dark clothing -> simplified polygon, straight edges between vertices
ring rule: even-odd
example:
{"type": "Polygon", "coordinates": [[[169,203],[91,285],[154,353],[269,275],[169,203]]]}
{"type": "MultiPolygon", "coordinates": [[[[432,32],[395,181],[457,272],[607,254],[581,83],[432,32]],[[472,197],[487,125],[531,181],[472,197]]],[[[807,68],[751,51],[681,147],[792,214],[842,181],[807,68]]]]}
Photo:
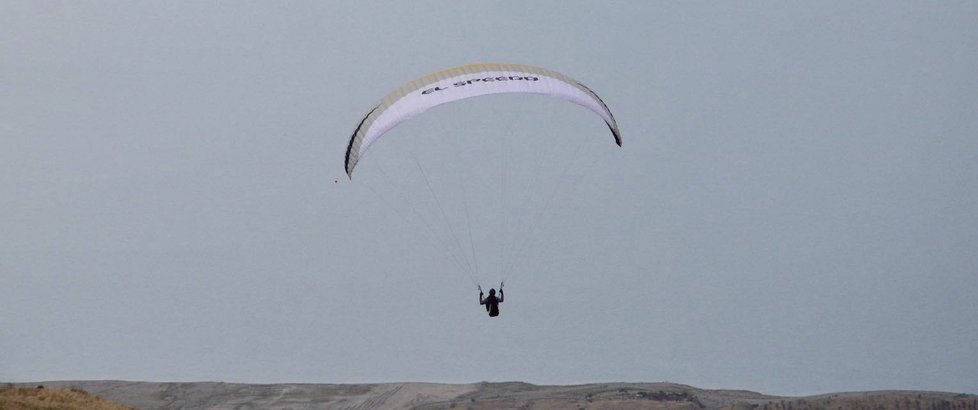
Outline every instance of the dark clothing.
{"type": "Polygon", "coordinates": [[[484,298],[482,293],[480,291],[480,305],[485,305],[488,313],[490,317],[495,317],[499,315],[499,311],[498,304],[503,303],[504,295],[502,290],[500,290],[498,299],[494,294],[494,292],[490,292],[490,296],[484,298]]]}

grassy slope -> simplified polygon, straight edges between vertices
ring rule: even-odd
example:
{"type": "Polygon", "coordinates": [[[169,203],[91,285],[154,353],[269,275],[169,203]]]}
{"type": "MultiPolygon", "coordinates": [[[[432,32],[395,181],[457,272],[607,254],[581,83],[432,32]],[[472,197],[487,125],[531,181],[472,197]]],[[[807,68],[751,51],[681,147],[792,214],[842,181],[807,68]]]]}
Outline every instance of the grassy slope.
{"type": "Polygon", "coordinates": [[[0,410],[38,410],[42,409],[87,410],[123,410],[128,408],[92,395],[82,390],[73,388],[32,388],[8,386],[0,388],[0,410]]]}

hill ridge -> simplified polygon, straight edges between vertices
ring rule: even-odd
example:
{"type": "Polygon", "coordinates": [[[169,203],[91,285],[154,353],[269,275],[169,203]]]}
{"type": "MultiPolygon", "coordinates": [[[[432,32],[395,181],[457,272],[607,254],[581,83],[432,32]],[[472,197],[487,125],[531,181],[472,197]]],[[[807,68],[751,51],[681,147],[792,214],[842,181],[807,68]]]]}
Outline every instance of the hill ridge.
{"type": "Polygon", "coordinates": [[[780,409],[857,408],[927,409],[949,408],[978,410],[978,395],[947,392],[891,390],[829,393],[810,396],[779,396],[744,390],[704,389],[674,382],[624,382],[563,385],[538,385],[522,382],[483,382],[454,384],[421,382],[348,384],[280,383],[256,384],[207,381],[185,382],[166,382],[107,380],[78,380],[74,381],[50,381],[16,384],[22,386],[66,387],[79,389],[114,402],[140,409],[321,409],[365,410],[370,409],[635,409],[780,409]]]}

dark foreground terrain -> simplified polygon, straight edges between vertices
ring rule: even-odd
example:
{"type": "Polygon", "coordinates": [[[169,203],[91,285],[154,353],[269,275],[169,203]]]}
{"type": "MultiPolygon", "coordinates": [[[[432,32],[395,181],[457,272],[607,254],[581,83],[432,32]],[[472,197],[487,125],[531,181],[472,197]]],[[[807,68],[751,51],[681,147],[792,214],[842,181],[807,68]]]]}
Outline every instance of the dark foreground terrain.
{"type": "Polygon", "coordinates": [[[21,386],[70,387],[127,406],[139,409],[479,409],[803,409],[900,409],[917,410],[940,409],[978,409],[978,395],[940,392],[892,391],[838,393],[804,397],[778,397],[748,391],[706,390],[674,383],[618,383],[563,386],[540,386],[518,382],[461,384],[401,383],[378,384],[241,384],[210,382],[170,383],[111,381],[57,381],[19,384],[21,386]]]}

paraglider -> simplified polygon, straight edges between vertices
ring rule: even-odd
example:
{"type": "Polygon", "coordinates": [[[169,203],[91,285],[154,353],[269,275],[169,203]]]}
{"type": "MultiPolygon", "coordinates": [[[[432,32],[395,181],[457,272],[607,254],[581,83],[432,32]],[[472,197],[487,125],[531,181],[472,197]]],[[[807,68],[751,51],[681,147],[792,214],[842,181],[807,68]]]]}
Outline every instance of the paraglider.
{"type": "MultiPolygon", "coordinates": [[[[616,144],[621,147],[622,142],[618,125],[609,108],[596,93],[583,84],[565,75],[545,68],[519,64],[471,64],[451,68],[431,73],[404,84],[385,96],[364,115],[355,128],[348,142],[344,161],[346,174],[352,181],[352,173],[371,145],[399,124],[434,107],[478,96],[507,93],[542,95],[571,102],[584,107],[602,119],[609,129],[616,144]]],[[[499,316],[499,304],[504,301],[501,283],[498,298],[494,289],[490,289],[488,297],[484,297],[481,286],[476,283],[480,292],[480,305],[485,305],[490,317],[499,316]]],[[[427,185],[428,180],[419,162],[418,167],[427,185]]],[[[459,241],[452,232],[456,248],[460,249],[459,241]]],[[[444,211],[439,209],[445,220],[444,211]]],[[[466,221],[470,218],[466,212],[466,221]]],[[[520,250],[526,247],[516,247],[520,250]]]]}
{"type": "Polygon", "coordinates": [[[490,289],[488,297],[485,297],[480,285],[479,287],[480,295],[479,294],[480,305],[485,305],[489,316],[492,317],[497,317],[499,314],[499,309],[498,305],[504,301],[503,284],[501,282],[499,292],[499,297],[495,297],[495,289],[490,289]]]}

